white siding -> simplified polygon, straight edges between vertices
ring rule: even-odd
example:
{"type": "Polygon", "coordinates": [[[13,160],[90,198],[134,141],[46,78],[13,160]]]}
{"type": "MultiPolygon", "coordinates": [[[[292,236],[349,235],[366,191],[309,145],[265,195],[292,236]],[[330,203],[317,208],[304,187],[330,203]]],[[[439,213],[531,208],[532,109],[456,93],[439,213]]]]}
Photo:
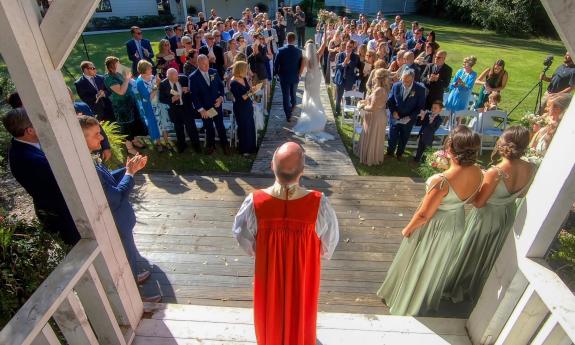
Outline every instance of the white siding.
{"type": "Polygon", "coordinates": [[[110,0],[112,12],[96,12],[93,17],[98,18],[103,18],[115,16],[117,17],[136,16],[154,15],[158,15],[157,5],[156,0],[110,0]]]}

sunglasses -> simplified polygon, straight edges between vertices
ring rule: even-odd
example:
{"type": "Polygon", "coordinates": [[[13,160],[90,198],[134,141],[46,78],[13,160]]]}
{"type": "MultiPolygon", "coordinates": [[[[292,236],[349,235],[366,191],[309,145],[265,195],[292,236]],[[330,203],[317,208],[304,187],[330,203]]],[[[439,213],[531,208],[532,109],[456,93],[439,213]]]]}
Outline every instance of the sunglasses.
{"type": "Polygon", "coordinates": [[[135,32],[136,35],[140,35],[143,33],[141,32],[135,32]]]}

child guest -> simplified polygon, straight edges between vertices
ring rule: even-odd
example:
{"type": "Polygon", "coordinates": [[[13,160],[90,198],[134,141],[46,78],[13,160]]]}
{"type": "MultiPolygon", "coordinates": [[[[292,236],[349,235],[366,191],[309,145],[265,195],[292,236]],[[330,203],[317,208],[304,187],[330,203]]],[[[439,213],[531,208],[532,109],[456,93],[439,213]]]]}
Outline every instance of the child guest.
{"type": "Polygon", "coordinates": [[[442,118],[440,115],[444,107],[442,101],[434,101],[432,104],[431,111],[421,110],[419,117],[417,122],[421,124],[421,128],[419,134],[419,138],[418,145],[415,158],[413,159],[417,162],[420,162],[424,153],[426,149],[432,145],[435,133],[441,124],[442,122],[442,118]]]}

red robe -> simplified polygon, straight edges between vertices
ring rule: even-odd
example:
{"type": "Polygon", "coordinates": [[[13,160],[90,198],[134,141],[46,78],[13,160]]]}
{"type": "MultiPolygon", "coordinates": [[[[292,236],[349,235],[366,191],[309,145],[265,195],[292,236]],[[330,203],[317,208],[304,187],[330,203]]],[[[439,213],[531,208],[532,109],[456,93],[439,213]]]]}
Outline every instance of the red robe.
{"type": "Polygon", "coordinates": [[[258,190],[253,195],[254,205],[257,221],[254,292],[254,316],[256,336],[258,345],[316,345],[316,326],[320,279],[321,242],[316,233],[315,227],[322,194],[314,191],[299,199],[287,201],[276,198],[258,190]]]}

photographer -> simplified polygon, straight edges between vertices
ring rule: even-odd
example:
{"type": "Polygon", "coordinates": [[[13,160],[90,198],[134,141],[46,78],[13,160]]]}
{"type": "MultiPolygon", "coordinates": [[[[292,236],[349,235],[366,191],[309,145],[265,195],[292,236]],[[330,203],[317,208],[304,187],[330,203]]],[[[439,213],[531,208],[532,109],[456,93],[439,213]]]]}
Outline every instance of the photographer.
{"type": "Polygon", "coordinates": [[[541,105],[542,109],[544,109],[547,103],[548,98],[556,94],[565,93],[571,93],[575,88],[575,65],[569,52],[565,53],[563,64],[559,66],[551,77],[546,76],[543,72],[539,79],[550,83],[544,96],[541,105]]]}

